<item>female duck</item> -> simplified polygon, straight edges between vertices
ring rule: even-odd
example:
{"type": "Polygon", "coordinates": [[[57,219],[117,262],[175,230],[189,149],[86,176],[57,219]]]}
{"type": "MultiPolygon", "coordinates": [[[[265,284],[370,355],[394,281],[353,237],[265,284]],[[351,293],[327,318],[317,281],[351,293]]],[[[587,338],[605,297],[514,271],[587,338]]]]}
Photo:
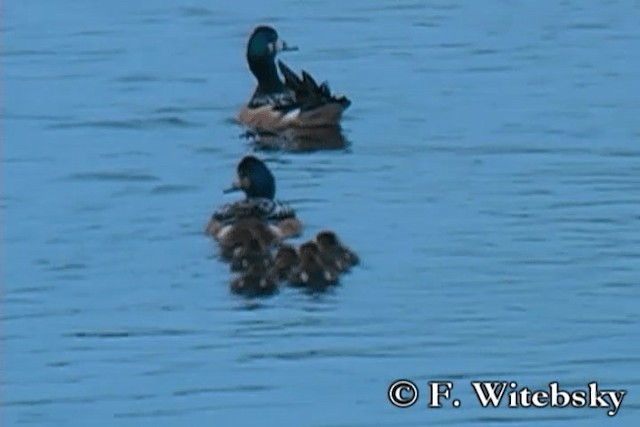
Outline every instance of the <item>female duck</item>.
{"type": "Polygon", "coordinates": [[[302,224],[296,217],[295,212],[288,204],[274,200],[276,188],[274,176],[265,164],[257,157],[249,155],[244,157],[237,166],[237,180],[226,192],[242,190],[246,195],[245,199],[223,205],[214,212],[206,228],[206,232],[222,242],[228,242],[228,237],[239,235],[240,242],[248,242],[247,235],[256,238],[267,246],[271,243],[269,236],[273,239],[283,239],[300,235],[302,231],[302,224]],[[237,232],[234,226],[246,228],[250,233],[237,232]]]}
{"type": "Polygon", "coordinates": [[[258,84],[249,103],[239,111],[238,122],[252,128],[263,131],[280,131],[290,128],[329,126],[338,126],[343,113],[352,102],[344,96],[332,95],[327,83],[319,85],[309,74],[303,71],[301,79],[282,62],[278,60],[278,66],[284,77],[284,83],[281,79],[276,68],[275,59],[278,52],[298,49],[288,45],[280,39],[274,28],[267,26],[257,26],[251,35],[247,47],[247,60],[251,71],[257,80],[258,84]]]}

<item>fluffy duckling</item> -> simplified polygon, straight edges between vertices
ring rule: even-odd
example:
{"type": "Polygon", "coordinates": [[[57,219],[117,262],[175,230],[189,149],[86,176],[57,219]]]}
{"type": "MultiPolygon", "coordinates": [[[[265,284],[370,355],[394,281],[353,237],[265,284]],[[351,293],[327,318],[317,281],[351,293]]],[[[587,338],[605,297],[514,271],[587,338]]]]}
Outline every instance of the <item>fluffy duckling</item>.
{"type": "Polygon", "coordinates": [[[246,245],[240,246],[235,249],[231,261],[231,270],[236,272],[241,271],[246,271],[256,265],[261,266],[265,271],[271,266],[271,256],[269,248],[264,246],[257,238],[251,238],[246,245]]]}
{"type": "Polygon", "coordinates": [[[323,290],[338,283],[338,274],[334,269],[324,263],[321,258],[319,248],[315,242],[310,241],[301,245],[299,249],[299,264],[292,272],[289,277],[290,284],[294,286],[305,287],[312,290],[323,290]]]}
{"type": "Polygon", "coordinates": [[[274,276],[279,280],[285,280],[291,275],[295,268],[299,266],[299,257],[295,247],[287,244],[282,244],[278,249],[274,258],[272,269],[274,276]]]}
{"type": "Polygon", "coordinates": [[[220,248],[221,257],[225,260],[231,260],[239,249],[248,247],[253,240],[257,241],[263,252],[267,250],[280,239],[266,222],[256,218],[243,218],[218,233],[217,238],[220,248]]]}
{"type": "Polygon", "coordinates": [[[230,288],[233,293],[249,297],[256,297],[272,295],[277,292],[277,283],[267,269],[264,268],[261,263],[257,263],[250,266],[250,268],[245,272],[231,281],[230,288]]]}
{"type": "Polygon", "coordinates": [[[315,240],[319,250],[321,259],[328,265],[333,267],[341,272],[345,272],[359,263],[359,259],[357,255],[347,247],[342,244],[335,232],[328,230],[323,230],[316,235],[315,240]]]}

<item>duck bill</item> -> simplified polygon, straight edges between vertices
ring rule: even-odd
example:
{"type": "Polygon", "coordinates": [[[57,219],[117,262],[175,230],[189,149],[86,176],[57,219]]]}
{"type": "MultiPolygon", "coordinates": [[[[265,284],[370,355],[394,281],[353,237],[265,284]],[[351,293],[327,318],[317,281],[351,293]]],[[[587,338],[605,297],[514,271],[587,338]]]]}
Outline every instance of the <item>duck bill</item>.
{"type": "Polygon", "coordinates": [[[223,194],[226,194],[236,192],[241,190],[242,189],[240,183],[236,181],[234,181],[229,188],[227,188],[223,190],[223,194]]]}
{"type": "Polygon", "coordinates": [[[278,40],[275,45],[276,52],[297,51],[299,47],[295,46],[289,45],[284,41],[282,40],[278,40]]]}

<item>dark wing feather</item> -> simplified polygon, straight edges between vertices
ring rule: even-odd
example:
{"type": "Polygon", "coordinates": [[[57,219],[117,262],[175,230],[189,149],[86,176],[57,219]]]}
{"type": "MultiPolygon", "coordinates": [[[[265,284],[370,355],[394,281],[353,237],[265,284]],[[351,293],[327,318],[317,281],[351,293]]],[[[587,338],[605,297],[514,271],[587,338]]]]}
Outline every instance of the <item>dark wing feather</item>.
{"type": "Polygon", "coordinates": [[[303,70],[302,73],[302,78],[303,82],[309,91],[318,91],[319,89],[318,85],[311,75],[307,73],[307,72],[303,70]]]}
{"type": "Polygon", "coordinates": [[[331,92],[328,83],[324,81],[320,86],[310,74],[303,70],[300,77],[281,61],[279,59],[278,66],[284,78],[286,87],[293,95],[291,101],[288,105],[282,105],[276,108],[283,111],[289,111],[299,107],[302,111],[314,109],[330,103],[339,103],[343,108],[347,108],[351,102],[345,96],[336,97],[331,92]]]}
{"type": "Polygon", "coordinates": [[[331,93],[328,82],[324,81],[320,86],[320,90],[324,97],[331,97],[331,93]]]}
{"type": "Polygon", "coordinates": [[[278,66],[281,72],[284,77],[286,87],[294,91],[294,92],[300,88],[302,82],[298,76],[287,66],[281,61],[278,61],[278,66]]]}

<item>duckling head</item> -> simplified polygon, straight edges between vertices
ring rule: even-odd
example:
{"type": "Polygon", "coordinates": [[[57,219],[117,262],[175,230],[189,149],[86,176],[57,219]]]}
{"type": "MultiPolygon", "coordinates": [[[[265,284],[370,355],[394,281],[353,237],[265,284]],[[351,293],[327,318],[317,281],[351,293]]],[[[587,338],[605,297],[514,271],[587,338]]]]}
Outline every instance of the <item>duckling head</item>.
{"type": "Polygon", "coordinates": [[[339,270],[345,271],[356,265],[360,262],[358,255],[349,248],[343,244],[334,232],[327,230],[325,230],[318,233],[315,239],[320,249],[321,253],[324,258],[329,259],[334,263],[339,270]]]}
{"type": "Polygon", "coordinates": [[[275,260],[279,260],[283,262],[290,263],[298,261],[298,254],[296,250],[293,246],[286,244],[281,244],[278,248],[275,256],[275,260]]]}
{"type": "Polygon", "coordinates": [[[323,289],[337,281],[337,276],[336,272],[326,266],[321,257],[320,251],[317,245],[314,241],[309,241],[301,245],[299,249],[300,265],[300,272],[299,276],[301,281],[311,288],[323,289]]]}
{"type": "Polygon", "coordinates": [[[288,276],[293,270],[293,269],[299,265],[299,259],[297,251],[293,246],[286,244],[282,244],[278,249],[275,255],[273,263],[274,269],[276,276],[282,279],[288,276]]]}
{"type": "Polygon", "coordinates": [[[331,249],[336,248],[340,246],[340,241],[337,236],[335,232],[328,230],[324,230],[319,232],[316,236],[316,242],[320,249],[331,249]]]}
{"type": "Polygon", "coordinates": [[[318,246],[315,242],[311,241],[302,244],[299,249],[299,256],[302,263],[308,263],[312,262],[314,263],[318,262],[318,258],[320,253],[318,246]]]}

